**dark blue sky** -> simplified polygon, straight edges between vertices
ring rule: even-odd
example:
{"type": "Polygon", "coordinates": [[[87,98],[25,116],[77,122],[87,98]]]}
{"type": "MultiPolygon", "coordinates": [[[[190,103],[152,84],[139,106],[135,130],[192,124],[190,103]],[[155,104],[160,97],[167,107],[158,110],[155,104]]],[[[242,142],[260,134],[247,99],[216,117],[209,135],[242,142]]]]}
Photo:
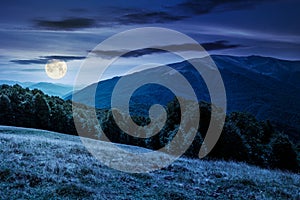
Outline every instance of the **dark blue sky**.
{"type": "MultiPolygon", "coordinates": [[[[72,84],[81,63],[90,50],[106,38],[116,33],[133,28],[152,26],[170,28],[188,35],[200,43],[211,54],[244,55],[260,55],[292,60],[300,60],[300,25],[299,16],[300,0],[278,0],[272,1],[248,0],[244,1],[230,0],[217,0],[211,1],[207,0],[197,1],[183,0],[153,1],[145,0],[133,1],[113,0],[104,0],[84,1],[80,0],[56,1],[10,0],[12,1],[1,1],[0,12],[0,64],[1,70],[0,79],[26,81],[54,81],[47,77],[44,71],[44,65],[49,59],[56,58],[65,60],[68,65],[68,75],[57,82],[72,84]]],[[[119,64],[125,66],[130,63],[147,61],[147,53],[155,56],[158,62],[167,63],[178,61],[173,57],[159,52],[145,52],[141,54],[124,58],[119,64]]],[[[122,74],[123,70],[111,72],[111,76],[122,74]]]]}

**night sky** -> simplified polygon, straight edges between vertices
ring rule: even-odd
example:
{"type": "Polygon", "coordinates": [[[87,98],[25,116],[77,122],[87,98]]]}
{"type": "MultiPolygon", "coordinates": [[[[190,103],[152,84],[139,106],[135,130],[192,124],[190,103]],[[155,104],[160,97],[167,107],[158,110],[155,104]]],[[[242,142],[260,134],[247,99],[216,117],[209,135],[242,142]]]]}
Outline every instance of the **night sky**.
{"type": "MultiPolygon", "coordinates": [[[[238,1],[234,0],[195,1],[185,0],[170,0],[166,1],[154,0],[125,1],[121,0],[104,0],[84,1],[80,0],[56,1],[11,0],[1,2],[0,11],[0,65],[1,69],[0,80],[30,81],[37,82],[53,82],[69,84],[73,83],[79,68],[83,60],[94,47],[105,39],[119,32],[134,28],[149,27],[160,27],[169,28],[184,33],[200,43],[211,55],[216,54],[234,55],[239,56],[256,55],[267,56],[290,60],[300,60],[300,0],[267,0],[263,1],[255,0],[238,1]],[[49,79],[45,73],[44,67],[49,59],[61,59],[68,63],[68,73],[64,78],[57,80],[49,79]]],[[[128,55],[120,61],[120,69],[113,70],[110,76],[121,75],[125,72],[126,66],[135,63],[143,63],[154,58],[157,63],[170,63],[180,61],[170,55],[157,51],[142,51],[132,56],[128,55]]]]}

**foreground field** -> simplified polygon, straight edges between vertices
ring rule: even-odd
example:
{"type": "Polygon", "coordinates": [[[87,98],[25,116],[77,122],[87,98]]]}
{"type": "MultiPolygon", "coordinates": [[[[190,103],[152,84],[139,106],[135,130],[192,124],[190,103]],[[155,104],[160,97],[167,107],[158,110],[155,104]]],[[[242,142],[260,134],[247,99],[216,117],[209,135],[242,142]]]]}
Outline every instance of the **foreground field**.
{"type": "MultiPolygon", "coordinates": [[[[214,161],[206,161],[187,159],[179,159],[167,168],[148,173],[132,174],[118,171],[110,168],[101,163],[88,152],[82,144],[79,137],[39,130],[20,128],[0,126],[0,199],[142,199],[244,199],[300,199],[300,175],[278,171],[261,169],[241,163],[214,161]]],[[[107,144],[99,141],[99,147],[105,149],[107,144]]],[[[145,151],[140,148],[125,146],[132,150],[145,151]]]]}

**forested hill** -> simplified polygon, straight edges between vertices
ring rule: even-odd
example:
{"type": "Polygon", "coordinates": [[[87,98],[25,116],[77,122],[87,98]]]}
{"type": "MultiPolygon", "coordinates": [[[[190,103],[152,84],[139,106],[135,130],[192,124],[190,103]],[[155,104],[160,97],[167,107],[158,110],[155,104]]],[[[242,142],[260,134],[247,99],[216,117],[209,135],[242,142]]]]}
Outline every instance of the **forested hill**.
{"type": "Polygon", "coordinates": [[[36,128],[54,131],[63,133],[72,134],[76,134],[76,130],[74,125],[72,113],[72,106],[71,101],[65,101],[58,97],[51,97],[44,93],[40,90],[36,89],[31,90],[27,88],[25,89],[18,85],[10,86],[6,85],[2,85],[0,88],[0,111],[1,109],[0,118],[0,123],[4,125],[10,125],[23,127],[36,128]]]}
{"type": "MultiPolygon", "coordinates": [[[[295,171],[299,171],[299,161],[296,159],[299,154],[295,145],[289,140],[288,136],[282,134],[275,130],[270,122],[259,121],[251,115],[244,113],[234,112],[226,117],[226,122],[223,131],[219,140],[213,151],[209,154],[209,158],[214,159],[241,161],[268,168],[277,168],[295,171]]],[[[0,85],[0,125],[18,126],[42,129],[75,135],[77,134],[74,123],[72,108],[72,102],[69,100],[65,101],[58,97],[51,97],[36,89],[32,90],[27,88],[25,89],[18,85],[11,86],[5,85],[0,85]]],[[[173,99],[166,107],[168,117],[165,125],[159,133],[151,137],[143,139],[129,135],[120,130],[113,119],[111,110],[97,110],[99,123],[106,136],[113,142],[126,144],[144,147],[150,149],[158,149],[164,146],[172,139],[178,130],[180,119],[180,108],[177,99],[173,99]]],[[[204,102],[200,102],[201,118],[198,132],[192,144],[185,154],[185,156],[196,158],[206,133],[210,118],[210,113],[211,105],[204,102]]],[[[92,120],[85,120],[84,116],[87,112],[91,112],[90,108],[84,105],[80,105],[75,112],[75,119],[81,121],[81,125],[87,132],[88,137],[101,139],[102,132],[95,125],[96,122],[92,120]]],[[[149,123],[149,119],[142,116],[132,116],[133,120],[140,125],[145,125],[149,123]]]]}

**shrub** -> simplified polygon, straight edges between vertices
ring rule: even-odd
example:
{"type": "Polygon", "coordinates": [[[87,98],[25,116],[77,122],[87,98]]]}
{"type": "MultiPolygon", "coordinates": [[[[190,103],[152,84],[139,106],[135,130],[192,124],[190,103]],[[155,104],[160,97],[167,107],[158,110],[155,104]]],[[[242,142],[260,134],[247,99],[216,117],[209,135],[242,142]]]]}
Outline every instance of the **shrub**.
{"type": "Polygon", "coordinates": [[[265,134],[264,129],[268,131],[274,131],[270,128],[263,127],[263,123],[259,122],[254,116],[246,113],[236,112],[232,112],[227,118],[225,123],[230,123],[234,124],[239,131],[240,135],[244,138],[245,145],[247,146],[248,158],[247,162],[264,167],[268,166],[269,159],[270,155],[270,150],[269,145],[265,143],[273,133],[265,134]]]}
{"type": "Polygon", "coordinates": [[[220,137],[216,145],[213,149],[209,155],[210,157],[214,158],[227,160],[244,161],[248,161],[249,157],[249,147],[246,143],[245,139],[243,137],[240,133],[240,129],[239,128],[235,126],[235,124],[229,122],[225,124],[224,128],[220,137]]]}
{"type": "Polygon", "coordinates": [[[272,153],[272,159],[271,161],[272,167],[281,169],[285,169],[293,171],[299,171],[299,166],[297,160],[297,154],[295,149],[293,145],[286,135],[279,134],[271,141],[272,153]]]}

